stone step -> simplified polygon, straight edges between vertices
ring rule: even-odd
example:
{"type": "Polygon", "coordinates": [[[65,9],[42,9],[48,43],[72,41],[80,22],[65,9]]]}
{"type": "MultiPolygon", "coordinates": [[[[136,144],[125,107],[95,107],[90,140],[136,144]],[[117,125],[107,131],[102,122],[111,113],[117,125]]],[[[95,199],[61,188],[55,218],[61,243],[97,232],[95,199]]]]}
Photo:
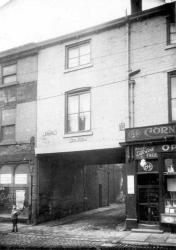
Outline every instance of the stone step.
{"type": "Polygon", "coordinates": [[[152,224],[154,225],[150,224],[140,224],[139,222],[138,227],[138,229],[152,229],[159,230],[159,225],[157,224],[152,224]]]}
{"type": "Polygon", "coordinates": [[[131,232],[140,233],[149,233],[158,234],[162,234],[163,232],[163,230],[151,229],[132,229],[131,232]]]}

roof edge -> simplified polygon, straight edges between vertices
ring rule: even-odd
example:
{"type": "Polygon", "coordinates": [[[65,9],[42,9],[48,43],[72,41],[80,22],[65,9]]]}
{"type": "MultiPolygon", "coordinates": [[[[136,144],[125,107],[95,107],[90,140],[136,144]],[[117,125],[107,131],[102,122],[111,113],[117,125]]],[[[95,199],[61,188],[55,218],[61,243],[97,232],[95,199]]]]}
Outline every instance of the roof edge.
{"type": "Polygon", "coordinates": [[[61,36],[46,40],[36,43],[35,42],[26,44],[7,50],[0,52],[0,62],[4,61],[5,60],[12,59],[11,57],[15,56],[16,57],[26,56],[31,54],[38,53],[38,50],[58,44],[59,44],[81,37],[86,36],[93,33],[98,32],[105,30],[107,30],[114,27],[119,27],[126,24],[128,22],[132,22],[146,18],[150,16],[165,13],[166,15],[170,9],[171,11],[173,3],[168,3],[156,7],[154,8],[143,11],[127,16],[116,19],[105,23],[94,26],[74,32],[61,36]]]}

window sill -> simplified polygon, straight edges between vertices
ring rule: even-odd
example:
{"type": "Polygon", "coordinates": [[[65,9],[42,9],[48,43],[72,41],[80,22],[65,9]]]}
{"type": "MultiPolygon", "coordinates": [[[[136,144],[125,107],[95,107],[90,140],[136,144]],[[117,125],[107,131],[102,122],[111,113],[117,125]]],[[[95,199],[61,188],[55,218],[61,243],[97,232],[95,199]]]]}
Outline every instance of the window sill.
{"type": "Polygon", "coordinates": [[[18,82],[11,82],[13,83],[6,84],[2,84],[1,83],[0,88],[3,88],[13,86],[18,84],[18,82]]]}
{"type": "Polygon", "coordinates": [[[13,140],[9,141],[11,140],[7,141],[1,141],[0,143],[1,147],[3,145],[16,145],[16,141],[13,140]]]}
{"type": "Polygon", "coordinates": [[[88,64],[76,67],[69,69],[64,70],[64,73],[68,73],[74,71],[76,71],[82,69],[88,68],[93,66],[93,64],[91,63],[89,64],[88,64]]]}
{"type": "Polygon", "coordinates": [[[84,136],[93,135],[93,132],[89,131],[90,132],[82,132],[78,133],[66,134],[62,137],[64,138],[66,138],[75,137],[84,136]]]}
{"type": "Polygon", "coordinates": [[[176,48],[176,44],[170,44],[172,45],[167,45],[165,48],[165,50],[172,49],[172,48],[176,48]]]}

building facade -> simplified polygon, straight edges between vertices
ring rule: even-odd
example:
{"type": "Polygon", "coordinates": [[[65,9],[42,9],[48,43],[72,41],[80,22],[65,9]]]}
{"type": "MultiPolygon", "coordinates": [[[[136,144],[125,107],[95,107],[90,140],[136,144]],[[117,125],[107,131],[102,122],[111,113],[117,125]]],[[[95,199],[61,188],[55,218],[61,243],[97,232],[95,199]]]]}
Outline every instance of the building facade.
{"type": "MultiPolygon", "coordinates": [[[[170,225],[175,223],[175,213],[165,214],[165,197],[168,185],[174,186],[174,180],[168,181],[165,177],[165,161],[174,164],[175,154],[172,149],[172,156],[166,156],[162,154],[162,148],[170,147],[174,150],[175,132],[174,122],[175,118],[175,29],[174,4],[165,4],[165,5],[141,12],[135,13],[127,17],[121,18],[105,24],[65,36],[39,43],[38,48],[38,95],[37,132],[37,146],[35,151],[39,160],[39,205],[44,198],[50,206],[54,214],[81,211],[87,207],[95,208],[99,205],[92,205],[91,198],[87,194],[88,187],[93,186],[97,199],[96,204],[102,204],[102,194],[100,182],[96,181],[91,186],[85,179],[85,173],[89,173],[88,181],[93,181],[93,177],[98,176],[100,171],[96,171],[97,166],[106,165],[117,165],[126,161],[125,167],[127,172],[127,187],[126,208],[127,214],[126,229],[139,228],[143,223],[147,226],[166,229],[171,229],[170,225]],[[142,134],[143,127],[154,132],[151,137],[136,137],[142,134]],[[149,154],[146,159],[146,153],[153,150],[153,154],[149,154]],[[163,143],[170,138],[169,144],[163,143]],[[53,180],[51,188],[49,179],[53,180]],[[143,155],[145,159],[140,163],[143,155]],[[126,158],[124,153],[126,149],[126,158]]],[[[108,204],[107,198],[104,204],[108,204]]]]}
{"type": "Polygon", "coordinates": [[[125,159],[125,149],[121,147],[118,142],[124,139],[124,130],[119,129],[120,124],[125,124],[125,109],[126,105],[125,94],[125,86],[124,82],[126,78],[125,51],[125,31],[124,27],[117,29],[111,28],[109,31],[105,25],[84,31],[37,44],[38,50],[38,94],[37,117],[37,146],[35,150],[39,163],[39,208],[42,214],[42,200],[50,206],[51,212],[53,216],[96,208],[100,206],[108,206],[111,197],[111,203],[118,199],[120,192],[120,178],[124,176],[124,170],[118,166],[124,163],[125,159]],[[110,180],[112,172],[117,180],[117,184],[110,180]],[[111,195],[113,189],[114,195],[111,195]]]}
{"type": "MultiPolygon", "coordinates": [[[[2,110],[2,149],[1,186],[2,198],[6,195],[4,190],[13,190],[13,197],[25,197],[28,193],[28,203],[31,207],[33,222],[39,222],[47,218],[57,218],[67,215],[123,201],[126,193],[126,229],[138,229],[142,224],[160,229],[171,230],[176,221],[175,200],[174,196],[176,191],[175,184],[175,123],[176,119],[175,106],[176,92],[175,79],[176,75],[175,60],[176,49],[175,36],[175,4],[171,3],[144,11],[84,30],[28,46],[18,51],[0,55],[2,71],[2,91],[7,90],[13,97],[8,110],[4,100],[2,110]],[[19,149],[19,159],[15,158],[17,154],[12,143],[4,154],[4,141],[13,141],[15,133],[15,147],[24,143],[31,150],[25,152],[26,157],[19,149]],[[10,93],[12,86],[17,91],[15,96],[10,93]],[[14,130],[14,108],[17,110],[14,130]],[[17,78],[17,85],[10,82],[17,78]],[[11,152],[15,155],[11,161],[11,152]],[[14,66],[16,60],[18,67],[14,66]],[[127,194],[125,188],[127,183],[127,194]]],[[[0,203],[5,206],[4,197],[0,203]]]]}
{"type": "Polygon", "coordinates": [[[175,177],[176,168],[175,161],[176,156],[175,145],[176,126],[175,97],[176,97],[175,90],[175,57],[176,53],[175,46],[175,3],[164,5],[164,9],[159,7],[151,10],[148,17],[144,15],[136,22],[130,23],[130,70],[134,71],[135,75],[131,75],[130,88],[130,109],[129,107],[130,126],[125,131],[125,142],[120,144],[126,148],[127,193],[126,200],[127,213],[126,224],[127,230],[133,229],[135,232],[141,229],[158,229],[168,231],[173,231],[176,216],[175,203],[176,180],[175,177]],[[158,11],[154,14],[155,9],[158,11]]]}
{"type": "Polygon", "coordinates": [[[37,186],[36,183],[36,164],[34,148],[35,147],[36,131],[36,117],[37,83],[37,51],[34,44],[30,44],[25,46],[6,51],[0,53],[0,122],[1,126],[0,139],[0,218],[3,219],[10,218],[10,214],[12,209],[12,205],[16,204],[22,211],[18,219],[29,222],[34,218],[36,213],[35,209],[37,200],[35,195],[37,186]]]}

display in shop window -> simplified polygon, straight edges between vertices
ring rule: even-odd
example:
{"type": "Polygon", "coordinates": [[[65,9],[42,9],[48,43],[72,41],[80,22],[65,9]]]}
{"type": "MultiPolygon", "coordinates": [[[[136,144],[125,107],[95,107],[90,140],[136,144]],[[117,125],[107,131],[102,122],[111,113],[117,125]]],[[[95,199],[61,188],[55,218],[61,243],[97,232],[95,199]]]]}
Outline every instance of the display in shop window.
{"type": "Polygon", "coordinates": [[[175,171],[173,161],[173,159],[165,159],[165,172],[172,173],[176,172],[175,171]]]}
{"type": "Polygon", "coordinates": [[[1,174],[0,177],[0,184],[11,184],[11,174],[1,174]]]}

